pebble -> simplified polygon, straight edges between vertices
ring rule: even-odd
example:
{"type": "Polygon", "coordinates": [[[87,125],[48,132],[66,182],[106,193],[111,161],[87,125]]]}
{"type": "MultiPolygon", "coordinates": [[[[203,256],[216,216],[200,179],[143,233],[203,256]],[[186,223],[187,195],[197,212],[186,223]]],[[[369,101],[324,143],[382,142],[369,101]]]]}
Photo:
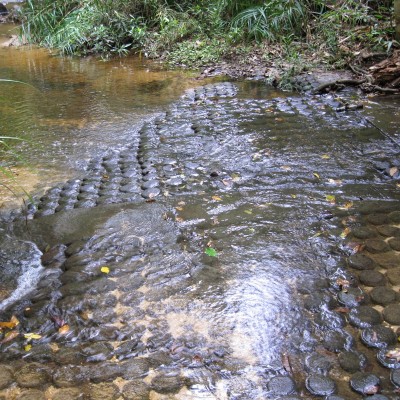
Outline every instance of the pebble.
{"type": "Polygon", "coordinates": [[[341,353],[340,353],[338,357],[338,360],[340,365],[342,369],[348,372],[353,373],[354,373],[361,370],[366,364],[367,360],[365,356],[366,355],[356,353],[356,352],[345,351],[341,353]]]}
{"type": "Polygon", "coordinates": [[[364,394],[371,395],[376,393],[379,389],[380,383],[380,379],[376,375],[364,372],[357,372],[351,377],[350,381],[350,385],[352,389],[359,393],[364,394]]]}
{"type": "Polygon", "coordinates": [[[384,320],[390,324],[395,325],[400,325],[400,304],[393,304],[386,306],[384,310],[383,311],[383,316],[384,320]]]}
{"type": "Polygon", "coordinates": [[[167,394],[176,393],[183,387],[184,383],[181,377],[177,374],[171,375],[164,374],[160,374],[156,376],[151,380],[151,389],[157,392],[163,394],[167,394]]]}
{"type": "Polygon", "coordinates": [[[388,287],[382,286],[377,287],[373,288],[369,294],[371,299],[374,303],[379,304],[384,306],[394,302],[395,300],[396,302],[396,292],[392,289],[388,287]]]}
{"type": "Polygon", "coordinates": [[[357,327],[362,328],[367,328],[381,323],[382,319],[381,315],[378,311],[373,308],[369,306],[359,306],[359,307],[352,309],[348,315],[350,323],[357,327]]]}
{"type": "Polygon", "coordinates": [[[124,400],[149,400],[150,398],[150,389],[148,385],[142,381],[140,380],[136,380],[130,382],[123,386],[122,393],[124,400]]]}
{"type": "Polygon", "coordinates": [[[379,254],[375,256],[375,260],[378,264],[381,267],[388,270],[399,267],[399,258],[396,253],[395,253],[391,251],[385,253],[379,254]]]}
{"type": "Polygon", "coordinates": [[[380,253],[385,252],[390,250],[390,246],[384,240],[380,239],[367,239],[364,244],[365,246],[365,250],[366,250],[371,253],[380,253]]]}
{"type": "Polygon", "coordinates": [[[336,385],[334,381],[330,378],[326,376],[320,375],[310,375],[306,380],[306,387],[309,392],[314,395],[319,396],[325,396],[333,394],[336,390],[336,385]]]}
{"type": "Polygon", "coordinates": [[[383,349],[382,349],[378,352],[377,357],[378,361],[384,366],[387,368],[394,369],[399,369],[400,367],[400,361],[396,356],[392,356],[392,351],[396,355],[400,353],[400,348],[398,347],[391,347],[383,349]]]}
{"type": "Polygon", "coordinates": [[[353,229],[351,233],[353,234],[353,236],[359,239],[366,239],[375,237],[377,235],[375,231],[369,228],[365,227],[360,227],[353,229]]]}
{"type": "Polygon", "coordinates": [[[0,390],[7,388],[13,381],[13,373],[11,368],[5,365],[0,365],[0,390]]]}
{"type": "Polygon", "coordinates": [[[361,283],[367,286],[375,287],[376,286],[381,286],[385,284],[386,280],[385,275],[384,275],[378,271],[374,270],[364,270],[359,273],[359,279],[361,283]]]}
{"type": "Polygon", "coordinates": [[[395,237],[400,236],[400,228],[390,225],[383,225],[381,226],[376,227],[376,228],[381,235],[389,237],[395,237]]]}
{"type": "Polygon", "coordinates": [[[39,390],[28,390],[21,392],[16,398],[16,400],[45,400],[46,398],[44,393],[39,390]]]}
{"type": "Polygon", "coordinates": [[[400,369],[394,369],[396,370],[392,370],[390,376],[391,381],[395,386],[400,387],[400,369]]]}
{"type": "Polygon", "coordinates": [[[375,348],[385,348],[392,345],[396,344],[397,340],[397,336],[393,330],[387,327],[380,325],[378,325],[373,327],[364,329],[361,334],[361,339],[367,346],[375,348]]]}
{"type": "Polygon", "coordinates": [[[357,254],[350,256],[348,259],[348,265],[352,268],[359,270],[371,270],[375,268],[375,264],[373,260],[369,257],[363,254],[357,254]]]}
{"type": "Polygon", "coordinates": [[[272,394],[277,395],[287,395],[292,394],[295,390],[295,384],[291,377],[285,376],[277,376],[275,377],[274,377],[269,381],[267,385],[268,389],[272,394]]]}
{"type": "Polygon", "coordinates": [[[388,223],[389,221],[389,219],[387,215],[383,213],[378,213],[374,214],[371,214],[367,216],[367,221],[373,225],[383,225],[388,223]]]}
{"type": "Polygon", "coordinates": [[[388,241],[388,242],[391,248],[396,251],[400,251],[400,238],[393,238],[388,241]]]}
{"type": "Polygon", "coordinates": [[[388,271],[387,271],[386,275],[390,283],[395,286],[400,285],[400,267],[396,267],[398,268],[394,268],[388,271]]]}
{"type": "Polygon", "coordinates": [[[19,370],[15,375],[15,379],[19,386],[28,388],[32,388],[40,386],[48,382],[50,379],[49,373],[47,371],[41,364],[37,363],[32,363],[26,365],[19,370]]]}
{"type": "Polygon", "coordinates": [[[327,374],[332,367],[332,361],[327,357],[317,353],[313,353],[306,358],[305,362],[307,369],[311,372],[317,373],[323,375],[327,374]]]}
{"type": "Polygon", "coordinates": [[[66,388],[64,389],[59,389],[55,391],[52,395],[51,399],[54,400],[77,400],[85,398],[81,390],[77,388],[66,388]]]}
{"type": "Polygon", "coordinates": [[[343,290],[338,293],[338,301],[343,305],[349,308],[352,308],[356,307],[365,302],[367,297],[365,293],[359,288],[351,288],[351,287],[344,290],[343,290]]]}
{"type": "Polygon", "coordinates": [[[89,395],[90,400],[114,400],[118,399],[120,395],[118,386],[112,383],[99,383],[97,384],[91,384],[90,387],[90,397],[89,395]]]}

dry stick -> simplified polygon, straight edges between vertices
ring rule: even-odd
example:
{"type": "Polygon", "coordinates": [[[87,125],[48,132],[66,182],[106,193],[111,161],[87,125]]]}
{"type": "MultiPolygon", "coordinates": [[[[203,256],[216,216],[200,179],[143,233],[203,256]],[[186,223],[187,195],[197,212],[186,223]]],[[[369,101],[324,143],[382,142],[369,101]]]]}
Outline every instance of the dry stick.
{"type": "Polygon", "coordinates": [[[325,89],[342,85],[346,85],[357,86],[368,81],[365,79],[358,80],[354,79],[342,79],[334,81],[325,83],[320,85],[311,92],[314,94],[322,93],[325,89]]]}
{"type": "Polygon", "coordinates": [[[400,147],[400,144],[396,141],[386,132],[378,126],[367,117],[361,117],[363,118],[371,125],[375,128],[384,136],[394,143],[396,146],[400,147]]]}

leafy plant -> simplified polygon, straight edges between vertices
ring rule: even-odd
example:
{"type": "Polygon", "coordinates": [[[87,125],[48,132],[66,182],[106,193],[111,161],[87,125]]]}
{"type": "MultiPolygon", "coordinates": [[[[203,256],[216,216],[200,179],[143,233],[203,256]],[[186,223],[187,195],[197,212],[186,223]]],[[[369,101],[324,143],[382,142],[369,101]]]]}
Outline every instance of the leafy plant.
{"type": "Polygon", "coordinates": [[[242,28],[246,33],[248,37],[256,40],[267,39],[271,41],[278,40],[279,37],[288,34],[298,34],[301,30],[306,18],[306,11],[303,2],[296,0],[271,0],[259,6],[249,8],[241,12],[232,20],[232,28],[242,28]]]}

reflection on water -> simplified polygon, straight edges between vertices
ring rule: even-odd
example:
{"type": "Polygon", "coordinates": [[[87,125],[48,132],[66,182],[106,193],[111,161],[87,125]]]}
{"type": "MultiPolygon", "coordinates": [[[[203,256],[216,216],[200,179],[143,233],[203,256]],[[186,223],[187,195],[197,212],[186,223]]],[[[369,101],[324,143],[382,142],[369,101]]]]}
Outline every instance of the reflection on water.
{"type": "MultiPolygon", "coordinates": [[[[24,180],[20,174],[17,178],[19,183],[31,190],[33,181],[39,180],[38,190],[49,186],[78,172],[93,155],[100,154],[110,147],[121,146],[137,133],[138,124],[161,110],[166,105],[181,95],[186,88],[197,84],[190,73],[181,71],[165,71],[159,64],[135,57],[105,61],[94,58],[77,58],[57,56],[44,49],[25,47],[18,48],[0,47],[0,78],[21,81],[30,85],[1,82],[0,87],[0,131],[2,136],[15,136],[22,137],[31,141],[17,146],[16,151],[35,172],[36,178],[24,180]]],[[[0,27],[0,42],[15,32],[15,26],[4,25],[0,27]]],[[[9,192],[1,189],[0,197],[10,198],[9,192]]],[[[7,161],[6,156],[2,154],[2,164],[7,161]]],[[[12,184],[12,180],[5,183],[12,184]]]]}

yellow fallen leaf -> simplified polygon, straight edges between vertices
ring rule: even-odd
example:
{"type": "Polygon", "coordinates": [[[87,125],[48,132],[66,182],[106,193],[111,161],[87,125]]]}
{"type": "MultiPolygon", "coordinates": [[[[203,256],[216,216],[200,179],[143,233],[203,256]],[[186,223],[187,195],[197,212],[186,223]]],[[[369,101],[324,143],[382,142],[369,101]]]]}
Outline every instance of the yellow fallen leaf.
{"type": "Polygon", "coordinates": [[[58,331],[59,334],[64,335],[68,333],[70,329],[69,325],[68,324],[64,324],[66,325],[61,326],[58,331]]]}
{"type": "Polygon", "coordinates": [[[175,221],[179,223],[185,222],[184,221],[184,219],[180,217],[175,217],[175,221]]]}
{"type": "Polygon", "coordinates": [[[346,203],[342,206],[338,208],[342,210],[347,210],[351,208],[353,206],[353,202],[351,201],[346,203]]]}
{"type": "Polygon", "coordinates": [[[297,195],[295,194],[291,194],[291,197],[294,199],[298,198],[297,197],[297,195]]]}
{"type": "Polygon", "coordinates": [[[110,270],[109,267],[105,266],[101,267],[101,272],[107,274],[111,271],[110,270]]]}
{"type": "Polygon", "coordinates": [[[179,211],[183,211],[185,209],[183,207],[179,206],[175,208],[177,209],[175,210],[179,211]]]}
{"type": "Polygon", "coordinates": [[[244,213],[251,215],[253,213],[251,209],[247,209],[249,210],[244,210],[244,213]]]}
{"type": "Polygon", "coordinates": [[[282,166],[281,165],[281,169],[285,170],[286,171],[291,171],[291,167],[286,165],[282,166]]]}
{"type": "Polygon", "coordinates": [[[348,228],[345,228],[343,232],[341,233],[340,237],[343,239],[345,239],[348,235],[350,232],[350,228],[346,227],[348,228]]]}
{"type": "Polygon", "coordinates": [[[318,179],[320,179],[320,177],[318,173],[314,172],[313,175],[318,179]]]}
{"type": "Polygon", "coordinates": [[[25,339],[29,340],[28,341],[36,339],[40,339],[42,336],[38,334],[32,333],[28,333],[24,334],[25,339]]]}
{"type": "Polygon", "coordinates": [[[220,196],[214,195],[216,196],[212,196],[212,199],[216,201],[222,201],[222,198],[220,196]]]}
{"type": "Polygon", "coordinates": [[[32,346],[31,344],[27,344],[29,345],[25,345],[24,348],[25,351],[28,352],[31,350],[32,346]]]}
{"type": "Polygon", "coordinates": [[[326,200],[332,204],[335,204],[336,200],[335,196],[333,195],[326,195],[326,200]]]}
{"type": "Polygon", "coordinates": [[[322,157],[320,158],[325,159],[330,159],[330,156],[328,154],[324,154],[320,156],[322,157]]]}
{"type": "Polygon", "coordinates": [[[52,351],[55,352],[59,351],[59,347],[57,343],[50,343],[49,345],[52,351]]]}

